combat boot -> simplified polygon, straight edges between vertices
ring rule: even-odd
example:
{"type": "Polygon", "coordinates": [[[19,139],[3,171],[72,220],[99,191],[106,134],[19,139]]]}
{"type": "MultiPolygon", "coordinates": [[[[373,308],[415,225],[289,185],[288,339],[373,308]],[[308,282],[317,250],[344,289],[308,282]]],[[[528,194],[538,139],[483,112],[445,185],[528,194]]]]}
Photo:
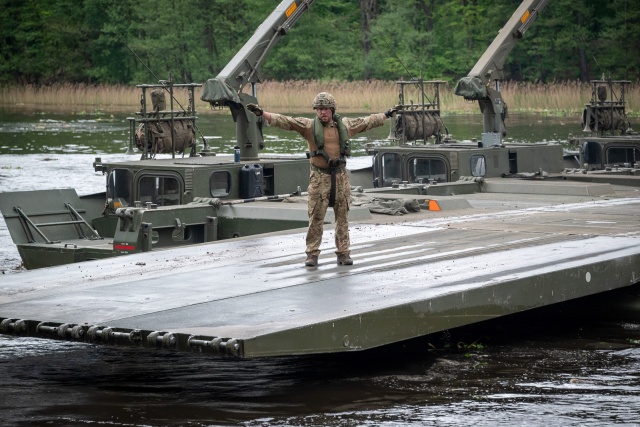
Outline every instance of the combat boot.
{"type": "Polygon", "coordinates": [[[305,266],[308,267],[316,267],[318,264],[318,256],[316,255],[308,255],[306,260],[305,262],[305,266]]]}
{"type": "Polygon", "coordinates": [[[350,258],[349,254],[339,254],[337,257],[337,263],[340,265],[351,265],[353,264],[353,260],[350,258]]]}

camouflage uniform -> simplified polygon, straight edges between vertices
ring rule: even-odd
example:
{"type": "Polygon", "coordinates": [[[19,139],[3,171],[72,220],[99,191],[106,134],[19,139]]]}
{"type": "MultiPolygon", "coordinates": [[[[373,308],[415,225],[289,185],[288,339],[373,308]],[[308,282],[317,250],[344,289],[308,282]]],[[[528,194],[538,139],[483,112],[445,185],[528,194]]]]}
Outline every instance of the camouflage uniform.
{"type": "MultiPolygon", "coordinates": [[[[331,184],[331,177],[328,163],[324,157],[318,155],[310,158],[311,167],[308,191],[308,204],[309,226],[306,239],[306,255],[320,255],[319,249],[322,239],[324,218],[328,207],[331,184]]],[[[335,242],[337,255],[350,254],[350,244],[348,226],[348,215],[351,191],[348,174],[343,164],[336,175],[336,195],[334,207],[335,221],[335,242]]],[[[304,118],[295,118],[270,112],[270,119],[267,123],[278,128],[297,131],[307,142],[309,151],[317,151],[313,133],[313,125],[314,119],[304,118]]],[[[383,125],[386,117],[384,112],[358,118],[342,118],[350,138],[354,135],[383,125]]],[[[340,145],[338,127],[332,122],[324,127],[324,150],[331,159],[340,158],[340,145]]]]}

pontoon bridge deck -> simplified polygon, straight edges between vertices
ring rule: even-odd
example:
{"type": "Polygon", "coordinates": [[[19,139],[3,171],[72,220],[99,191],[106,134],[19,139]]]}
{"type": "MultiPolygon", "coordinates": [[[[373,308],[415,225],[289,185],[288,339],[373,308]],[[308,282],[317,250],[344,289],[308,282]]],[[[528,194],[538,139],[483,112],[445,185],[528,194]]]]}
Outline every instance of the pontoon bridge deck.
{"type": "Polygon", "coordinates": [[[304,229],[263,235],[4,275],[0,281],[0,333],[148,348],[162,348],[244,358],[363,350],[460,326],[639,283],[640,279],[640,186],[622,186],[600,183],[487,179],[482,193],[434,198],[442,207],[442,211],[423,211],[399,217],[379,216],[351,223],[353,266],[338,266],[335,261],[332,226],[327,225],[318,268],[304,268],[304,229]]]}

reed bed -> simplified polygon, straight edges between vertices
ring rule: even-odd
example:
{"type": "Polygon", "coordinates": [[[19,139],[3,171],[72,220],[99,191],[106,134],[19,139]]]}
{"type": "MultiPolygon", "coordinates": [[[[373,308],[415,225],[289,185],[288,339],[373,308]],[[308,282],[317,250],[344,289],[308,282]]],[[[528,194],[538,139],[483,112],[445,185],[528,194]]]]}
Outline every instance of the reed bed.
{"type": "MultiPolygon", "coordinates": [[[[325,91],[332,93],[336,99],[339,111],[355,113],[381,112],[398,103],[398,85],[393,81],[361,81],[351,82],[329,81],[292,81],[282,82],[268,81],[258,86],[258,97],[262,106],[269,111],[288,113],[307,113],[311,111],[312,100],[318,92],[325,91]]],[[[134,86],[112,85],[59,84],[46,86],[0,86],[0,107],[5,109],[53,110],[78,114],[102,112],[132,112],[140,110],[140,90],[134,86]]],[[[539,113],[553,115],[564,115],[579,113],[591,97],[591,84],[573,81],[548,84],[513,82],[503,82],[501,86],[502,95],[511,113],[539,113]]],[[[440,86],[440,98],[442,114],[479,114],[478,105],[453,94],[454,84],[444,83],[440,86]]],[[[626,94],[627,112],[630,116],[640,116],[640,82],[636,81],[629,86],[626,94]]],[[[196,90],[196,108],[201,114],[212,111],[207,104],[199,100],[199,90],[196,90]]],[[[176,89],[177,100],[185,107],[188,103],[186,90],[176,89]]],[[[432,96],[432,89],[427,85],[425,91],[428,97],[432,96]]]]}
{"type": "Polygon", "coordinates": [[[61,111],[68,111],[78,113],[85,111],[112,111],[138,109],[140,105],[139,96],[139,91],[135,86],[121,85],[100,85],[70,84],[66,83],[42,86],[31,85],[19,86],[8,86],[0,87],[0,105],[20,109],[57,109],[61,111]]]}

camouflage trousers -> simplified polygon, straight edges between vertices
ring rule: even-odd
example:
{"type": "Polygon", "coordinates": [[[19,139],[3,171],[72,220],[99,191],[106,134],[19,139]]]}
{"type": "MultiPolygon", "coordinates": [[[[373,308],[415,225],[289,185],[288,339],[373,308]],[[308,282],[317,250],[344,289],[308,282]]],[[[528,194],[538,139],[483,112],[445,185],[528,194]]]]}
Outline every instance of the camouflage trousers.
{"type": "MultiPolygon", "coordinates": [[[[308,204],[309,226],[306,238],[306,254],[319,256],[323,232],[323,223],[329,202],[331,185],[331,175],[311,169],[310,182],[308,189],[308,204]]],[[[343,168],[336,173],[336,188],[334,208],[335,224],[335,242],[337,255],[350,253],[350,243],[348,225],[348,213],[350,205],[351,189],[347,171],[343,168]]]]}

